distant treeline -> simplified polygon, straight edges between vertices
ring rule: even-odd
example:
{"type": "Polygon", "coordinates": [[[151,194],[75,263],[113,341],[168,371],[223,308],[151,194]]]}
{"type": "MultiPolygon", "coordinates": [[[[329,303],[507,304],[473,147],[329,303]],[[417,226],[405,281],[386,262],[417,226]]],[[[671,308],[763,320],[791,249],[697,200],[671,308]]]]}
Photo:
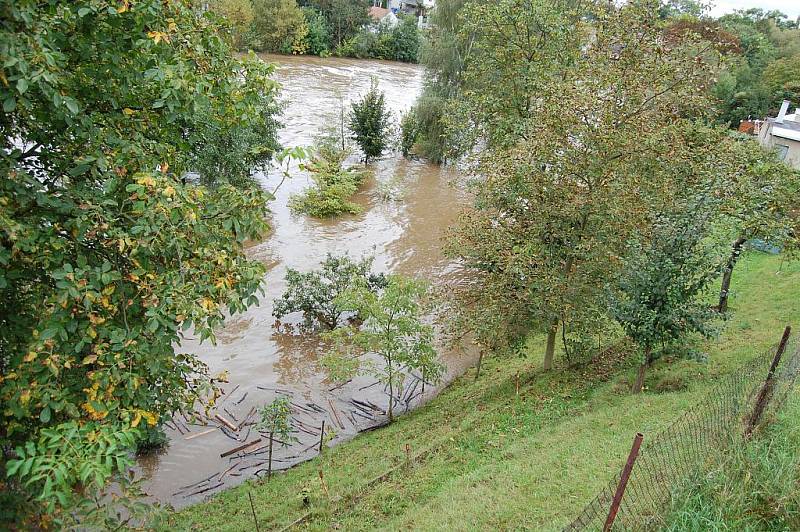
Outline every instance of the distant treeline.
{"type": "Polygon", "coordinates": [[[370,2],[365,0],[266,0],[212,0],[206,7],[227,19],[234,46],[241,50],[252,49],[258,51],[286,54],[370,58],[411,62],[417,62],[420,41],[416,17],[399,14],[397,25],[377,24],[369,15],[370,2]]]}

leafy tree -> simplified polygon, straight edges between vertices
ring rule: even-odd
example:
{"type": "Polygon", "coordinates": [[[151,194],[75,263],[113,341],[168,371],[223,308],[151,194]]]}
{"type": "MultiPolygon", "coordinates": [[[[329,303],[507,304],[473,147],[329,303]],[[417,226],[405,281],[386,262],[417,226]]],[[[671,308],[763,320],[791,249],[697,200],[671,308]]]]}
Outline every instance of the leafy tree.
{"type": "Polygon", "coordinates": [[[367,0],[311,0],[303,3],[318,8],[327,21],[327,25],[330,30],[331,38],[331,46],[335,49],[354,36],[364,27],[370,23],[370,18],[368,12],[370,4],[367,0]]]}
{"type": "Polygon", "coordinates": [[[612,284],[609,301],[611,313],[625,332],[642,350],[641,360],[632,391],[637,394],[642,390],[647,369],[659,355],[656,349],[684,339],[688,334],[696,332],[709,337],[713,332],[709,325],[717,315],[702,299],[702,295],[720,271],[719,253],[713,247],[713,239],[709,239],[710,211],[707,206],[694,204],[681,212],[663,214],[657,217],[649,239],[645,242],[636,239],[629,243],[622,271],[612,284]]]}
{"type": "Polygon", "coordinates": [[[420,122],[419,151],[421,155],[436,163],[444,162],[447,150],[445,127],[443,120],[445,107],[456,95],[460,88],[465,56],[470,48],[473,41],[472,35],[461,31],[463,19],[460,15],[466,0],[439,0],[430,17],[430,27],[420,46],[420,61],[425,67],[425,83],[423,91],[415,105],[415,109],[420,122]]]}
{"type": "Polygon", "coordinates": [[[277,439],[285,446],[297,439],[292,435],[291,418],[291,403],[289,397],[279,397],[269,404],[264,406],[260,411],[260,420],[256,426],[257,430],[268,433],[268,479],[271,479],[274,441],[277,439]]]}
{"type": "Polygon", "coordinates": [[[291,53],[292,45],[301,33],[306,21],[303,12],[298,6],[296,0],[251,0],[253,4],[254,16],[253,31],[262,51],[291,53]]]}
{"type": "Polygon", "coordinates": [[[797,206],[800,202],[800,186],[797,173],[779,160],[774,152],[766,150],[753,139],[730,137],[722,141],[728,145],[726,161],[720,161],[718,171],[725,181],[721,184],[720,197],[725,199],[719,211],[735,235],[723,274],[717,311],[724,313],[727,309],[733,271],[747,241],[756,238],[771,242],[791,250],[796,249],[799,232],[797,206]]]}
{"type": "Polygon", "coordinates": [[[320,11],[314,8],[304,6],[303,11],[308,27],[307,44],[308,42],[308,53],[324,57],[329,54],[331,43],[331,39],[330,32],[327,21],[320,11]]]}
{"type": "Polygon", "coordinates": [[[552,17],[557,6],[544,1],[525,13],[509,8],[505,1],[500,12],[475,10],[476,19],[464,23],[487,33],[486,65],[479,64],[481,55],[472,57],[464,77],[481,89],[462,93],[462,107],[484,133],[467,144],[484,139],[484,148],[473,157],[475,207],[466,211],[452,231],[446,251],[473,271],[475,276],[456,291],[455,309],[464,320],[460,328],[473,329],[481,345],[510,349],[533,330],[547,332],[544,369],[552,368],[558,325],[564,323],[589,333],[605,313],[603,283],[617,272],[626,240],[649,226],[650,213],[701,171],[705,175],[714,167],[705,157],[710,151],[678,150],[697,126],[678,117],[695,116],[709,108],[705,92],[713,72],[699,57],[713,46],[689,35],[665,50],[663,32],[650,2],[630,2],[617,9],[605,3],[585,6],[595,9],[565,31],[560,28],[577,17],[568,13],[560,22],[552,17]],[[518,42],[492,30],[516,24],[522,36],[528,31],[535,46],[522,53],[518,42]],[[492,112],[501,100],[513,110],[492,112]],[[674,171],[684,157],[686,171],[674,171]],[[477,23],[488,15],[495,23],[477,23]],[[477,72],[495,81],[479,81],[477,72]],[[539,67],[545,68],[540,77],[534,74],[539,67]]]}
{"type": "Polygon", "coordinates": [[[237,49],[241,50],[249,44],[247,41],[249,35],[249,31],[254,20],[254,14],[253,7],[250,0],[215,0],[209,4],[209,8],[226,19],[230,25],[230,30],[233,46],[237,49]]]}
{"type": "Polygon", "coordinates": [[[402,155],[406,158],[410,154],[419,137],[420,131],[420,122],[418,116],[418,112],[416,107],[412,107],[408,112],[402,115],[400,123],[400,146],[402,155]]]}
{"type": "Polygon", "coordinates": [[[363,153],[365,162],[368,163],[370,158],[378,157],[382,154],[388,143],[388,138],[391,131],[391,115],[386,106],[385,94],[378,89],[377,81],[373,79],[370,89],[362,98],[352,103],[352,107],[350,115],[350,129],[353,134],[352,138],[356,141],[363,153]]]}
{"type": "Polygon", "coordinates": [[[427,289],[423,283],[398,276],[389,276],[387,285],[379,293],[363,282],[354,283],[335,299],[340,307],[358,314],[363,321],[360,327],[354,325],[334,330],[325,335],[336,345],[322,362],[336,379],[351,377],[356,374],[369,374],[388,386],[389,401],[388,412],[390,422],[394,420],[395,392],[402,391],[406,375],[403,371],[419,370],[431,383],[439,380],[443,369],[437,359],[433,343],[433,328],[422,321],[421,299],[425,296],[427,289]],[[370,354],[378,356],[383,364],[378,365],[364,357],[370,354]]]}
{"type": "MultiPolygon", "coordinates": [[[[213,339],[213,330],[230,313],[240,312],[255,301],[264,275],[263,265],[244,257],[244,240],[264,234],[267,195],[258,188],[229,186],[249,176],[242,168],[216,161],[205,133],[212,130],[251,140],[250,132],[274,126],[273,115],[264,112],[264,102],[273,102],[276,85],[270,78],[271,69],[257,60],[233,58],[213,15],[200,15],[186,3],[154,0],[109,5],[93,1],[24,2],[3,0],[0,47],[4,62],[0,92],[3,148],[0,152],[0,376],[2,471],[7,480],[3,491],[19,494],[18,517],[47,509],[58,519],[70,515],[62,510],[81,501],[130,464],[129,456],[144,425],[155,426],[178,409],[191,407],[210,389],[207,369],[194,355],[175,352],[183,331],[192,328],[201,339],[213,339]],[[218,168],[211,188],[184,183],[184,178],[204,156],[205,169],[218,168]]],[[[271,139],[261,139],[257,145],[234,146],[235,153],[256,148],[271,139]]],[[[18,521],[18,528],[35,528],[35,522],[18,521]]],[[[269,152],[258,150],[256,158],[266,160],[269,152]]]]}
{"type": "Polygon", "coordinates": [[[341,323],[342,317],[350,311],[338,300],[339,296],[356,283],[362,283],[369,290],[375,292],[385,287],[387,282],[386,277],[382,274],[375,274],[371,270],[375,258],[367,257],[355,262],[348,255],[336,256],[329,253],[319,270],[306,273],[301,273],[291,268],[287,269],[286,278],[287,288],[280,299],[275,300],[273,314],[276,318],[280,319],[293,312],[303,312],[307,326],[319,323],[330,329],[336,328],[341,323]]]}
{"type": "Polygon", "coordinates": [[[417,62],[421,39],[420,38],[416,17],[410,16],[401,16],[399,23],[395,27],[391,29],[392,45],[392,54],[391,59],[404,62],[417,62]]]}

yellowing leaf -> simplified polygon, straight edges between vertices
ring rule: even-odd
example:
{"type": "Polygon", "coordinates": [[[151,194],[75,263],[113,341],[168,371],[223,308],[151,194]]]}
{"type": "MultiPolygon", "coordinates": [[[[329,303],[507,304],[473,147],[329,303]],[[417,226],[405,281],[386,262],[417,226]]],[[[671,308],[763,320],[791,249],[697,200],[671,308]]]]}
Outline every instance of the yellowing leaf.
{"type": "Polygon", "coordinates": [[[37,353],[32,351],[28,353],[27,353],[25,357],[24,358],[24,362],[31,362],[36,359],[37,355],[37,353]]]}
{"type": "Polygon", "coordinates": [[[20,398],[20,400],[22,404],[26,404],[30,401],[30,397],[31,393],[30,390],[25,390],[21,393],[20,398]]]}
{"type": "Polygon", "coordinates": [[[83,365],[87,365],[93,363],[98,359],[97,355],[93,354],[92,354],[85,357],[82,362],[83,365]]]}
{"type": "Polygon", "coordinates": [[[127,115],[125,116],[130,116],[136,113],[135,112],[133,109],[131,109],[126,107],[126,108],[123,109],[123,114],[127,115]]]}

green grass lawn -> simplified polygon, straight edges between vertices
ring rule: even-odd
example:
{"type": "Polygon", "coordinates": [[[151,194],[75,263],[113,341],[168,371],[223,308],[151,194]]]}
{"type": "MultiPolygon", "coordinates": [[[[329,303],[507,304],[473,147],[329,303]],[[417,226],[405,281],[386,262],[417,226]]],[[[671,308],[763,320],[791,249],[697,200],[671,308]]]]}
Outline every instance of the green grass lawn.
{"type": "Polygon", "coordinates": [[[247,492],[251,492],[261,530],[282,528],[305,516],[300,526],[312,529],[414,529],[427,530],[526,529],[557,530],[571,519],[621,467],[635,431],[649,432],[667,424],[708,389],[718,377],[778,341],[786,323],[800,324],[800,264],[785,263],[780,257],[751,253],[742,260],[734,273],[731,315],[719,338],[701,345],[710,357],[707,364],[687,360],[659,361],[648,377],[648,390],[661,389],[660,383],[686,383],[682,390],[631,396],[622,385],[633,378],[633,362],[613,351],[603,358],[601,368],[558,369],[546,375],[539,371],[543,339],[531,339],[528,357],[485,360],[482,375],[475,383],[473,369],[421,409],[402,417],[389,427],[364,434],[266,482],[250,482],[170,515],[164,529],[231,530],[255,530],[247,492]],[[300,494],[310,492],[311,504],[305,508],[300,494]],[[412,464],[405,464],[406,445],[410,446],[412,464]],[[515,375],[520,374],[520,392],[516,394],[515,375]],[[327,495],[318,475],[323,471],[327,495]]]}

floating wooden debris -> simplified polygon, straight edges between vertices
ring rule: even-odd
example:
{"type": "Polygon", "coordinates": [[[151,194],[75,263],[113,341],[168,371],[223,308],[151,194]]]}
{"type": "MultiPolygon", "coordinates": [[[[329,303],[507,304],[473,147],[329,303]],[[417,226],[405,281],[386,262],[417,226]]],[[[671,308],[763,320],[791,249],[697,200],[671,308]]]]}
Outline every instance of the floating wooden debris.
{"type": "Polygon", "coordinates": [[[220,475],[219,480],[222,481],[227,474],[237,467],[243,462],[239,461],[231,466],[220,475]]]}
{"type": "Polygon", "coordinates": [[[223,458],[247,449],[261,442],[261,438],[257,438],[257,439],[251,442],[234,448],[220,454],[220,457],[223,458]]]}
{"type": "Polygon", "coordinates": [[[235,425],[230,421],[219,414],[215,414],[215,419],[233,431],[237,431],[237,426],[235,425]]]}
{"type": "MultiPolygon", "coordinates": [[[[233,419],[233,421],[238,423],[238,420],[234,414],[230,412],[227,408],[223,407],[224,412],[233,419]]],[[[237,430],[235,427],[234,430],[237,430]]]]}
{"type": "Polygon", "coordinates": [[[219,482],[218,484],[196,491],[195,491],[184,496],[184,498],[187,498],[192,496],[201,494],[218,488],[223,486],[224,484],[223,482],[219,482]]]}
{"type": "Polygon", "coordinates": [[[241,404],[246,398],[247,397],[249,392],[245,392],[241,398],[237,401],[234,403],[237,405],[241,404]]]}
{"type": "Polygon", "coordinates": [[[217,428],[216,427],[197,433],[193,434],[184,438],[186,440],[191,440],[196,438],[213,432],[217,430],[217,428]]]}
{"type": "Polygon", "coordinates": [[[221,405],[223,403],[234,393],[239,389],[240,385],[238,383],[233,390],[225,395],[222,400],[219,404],[221,405]]]}

